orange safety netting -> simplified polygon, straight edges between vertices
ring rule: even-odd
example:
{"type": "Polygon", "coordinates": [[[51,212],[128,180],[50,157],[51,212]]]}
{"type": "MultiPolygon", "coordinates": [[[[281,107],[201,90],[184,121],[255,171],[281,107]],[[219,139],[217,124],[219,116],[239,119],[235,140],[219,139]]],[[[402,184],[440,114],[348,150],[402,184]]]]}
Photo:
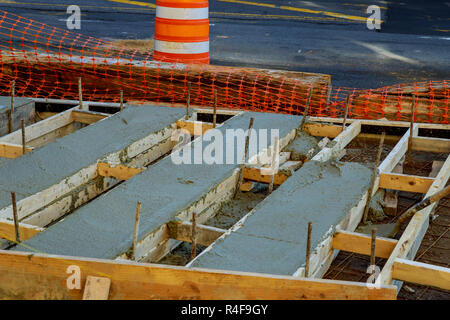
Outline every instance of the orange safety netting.
{"type": "Polygon", "coordinates": [[[246,110],[295,114],[303,114],[310,89],[312,93],[309,114],[317,116],[342,117],[346,108],[346,101],[349,96],[349,107],[348,116],[352,118],[401,120],[410,121],[412,100],[415,95],[415,121],[449,124],[449,101],[450,91],[448,81],[436,81],[420,82],[366,90],[347,88],[332,88],[330,76],[317,74],[272,70],[201,65],[170,64],[153,61],[151,49],[146,54],[106,41],[50,26],[0,10],[0,95],[9,95],[12,81],[15,81],[16,96],[63,99],[78,99],[78,77],[82,78],[84,100],[118,102],[122,89],[125,101],[186,103],[188,83],[191,84],[191,105],[212,106],[214,99],[214,92],[217,91],[217,106],[221,108],[236,108],[246,110]]]}

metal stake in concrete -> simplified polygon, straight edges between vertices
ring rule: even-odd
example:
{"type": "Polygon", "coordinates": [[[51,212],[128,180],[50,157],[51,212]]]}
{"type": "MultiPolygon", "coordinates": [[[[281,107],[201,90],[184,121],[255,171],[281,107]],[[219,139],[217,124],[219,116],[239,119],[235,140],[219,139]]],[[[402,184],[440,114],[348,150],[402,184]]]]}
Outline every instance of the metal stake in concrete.
{"type": "Polygon", "coordinates": [[[272,193],[274,184],[274,179],[276,174],[275,169],[276,161],[279,151],[279,141],[278,136],[275,136],[274,139],[274,147],[272,151],[272,172],[271,179],[268,190],[268,194],[266,195],[270,195],[272,193]]]}
{"type": "Polygon", "coordinates": [[[123,109],[123,90],[121,90],[120,93],[120,111],[124,110],[123,109]]]}
{"type": "Polygon", "coordinates": [[[370,266],[371,270],[371,274],[375,273],[374,272],[375,267],[375,258],[376,240],[376,228],[374,228],[372,229],[371,246],[370,264],[369,268],[370,266]]]}
{"type": "Polygon", "coordinates": [[[253,126],[254,118],[252,117],[251,116],[250,120],[246,138],[245,145],[244,153],[241,165],[240,164],[240,169],[239,173],[238,182],[237,186],[234,192],[233,199],[235,198],[237,194],[241,187],[243,180],[243,173],[245,165],[245,162],[248,150],[250,137],[252,128],[253,126]]]}
{"type": "Polygon", "coordinates": [[[305,277],[309,277],[310,260],[311,246],[311,240],[312,226],[312,222],[309,222],[308,225],[307,243],[306,252],[305,271],[305,277]]]}
{"type": "Polygon", "coordinates": [[[16,241],[19,242],[20,242],[20,235],[19,222],[17,214],[17,208],[15,192],[11,192],[12,205],[13,209],[13,216],[15,229],[15,233],[16,241]]]}
{"type": "Polygon", "coordinates": [[[346,107],[344,117],[342,128],[342,131],[345,130],[347,118],[349,109],[350,101],[350,93],[348,93],[346,101],[346,107]]]}
{"type": "Polygon", "coordinates": [[[14,108],[14,104],[15,86],[15,80],[13,80],[11,84],[11,104],[10,109],[9,126],[9,133],[12,133],[13,131],[13,122],[14,108]]]}
{"type": "Polygon", "coordinates": [[[79,99],[79,109],[83,109],[82,92],[82,80],[80,76],[78,79],[78,83],[79,99]]]}
{"type": "Polygon", "coordinates": [[[22,140],[22,154],[25,154],[26,152],[26,147],[25,132],[25,128],[24,121],[22,118],[21,123],[22,140]]]}
{"type": "Polygon", "coordinates": [[[304,129],[304,125],[306,121],[307,116],[309,111],[310,103],[313,89],[312,86],[310,87],[309,88],[307,101],[304,112],[300,126],[300,131],[303,131],[304,129]]]}
{"type": "Polygon", "coordinates": [[[187,84],[187,97],[186,110],[186,114],[185,119],[188,120],[189,116],[190,100],[191,87],[191,83],[189,81],[187,84]]]}
{"type": "Polygon", "coordinates": [[[326,107],[328,108],[331,98],[332,90],[331,77],[328,83],[327,90],[328,88],[328,93],[326,103],[326,107]]]}
{"type": "Polygon", "coordinates": [[[195,258],[196,256],[196,244],[197,246],[196,240],[197,236],[196,223],[196,214],[194,211],[192,214],[192,225],[191,242],[192,246],[191,247],[191,256],[190,258],[191,260],[195,258]]]}
{"type": "Polygon", "coordinates": [[[214,97],[213,114],[213,128],[217,127],[216,126],[216,120],[217,98],[217,91],[215,88],[214,93],[214,97]]]}
{"type": "Polygon", "coordinates": [[[412,160],[412,154],[411,156],[412,150],[412,146],[413,132],[413,128],[414,122],[416,98],[415,94],[413,94],[412,97],[411,117],[410,124],[410,133],[408,141],[408,164],[411,164],[412,160]]]}
{"type": "Polygon", "coordinates": [[[131,255],[131,259],[134,260],[135,260],[135,252],[137,240],[138,231],[140,215],[141,206],[141,202],[138,202],[137,205],[135,221],[134,231],[132,247],[131,255]]]}
{"type": "Polygon", "coordinates": [[[366,224],[367,222],[367,218],[373,191],[377,175],[379,162],[381,157],[382,149],[385,137],[385,133],[383,130],[381,137],[377,156],[374,168],[373,169],[370,186],[368,193],[366,204],[364,210],[363,219],[363,223],[366,224]]]}

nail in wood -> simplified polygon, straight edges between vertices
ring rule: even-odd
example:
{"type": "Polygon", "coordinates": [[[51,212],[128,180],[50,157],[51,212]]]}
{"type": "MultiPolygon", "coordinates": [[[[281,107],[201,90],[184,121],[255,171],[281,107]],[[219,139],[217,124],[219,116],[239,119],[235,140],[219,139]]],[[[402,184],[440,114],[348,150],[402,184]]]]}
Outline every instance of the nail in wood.
{"type": "Polygon", "coordinates": [[[78,83],[79,99],[79,109],[83,109],[82,94],[82,80],[80,76],[78,79],[78,83]]]}
{"type": "Polygon", "coordinates": [[[139,225],[140,214],[141,206],[141,202],[137,202],[136,214],[135,221],[134,231],[132,247],[131,255],[131,259],[134,260],[135,260],[135,252],[136,248],[137,240],[139,225]]]}
{"type": "Polygon", "coordinates": [[[25,128],[24,121],[22,118],[21,123],[22,140],[22,154],[25,154],[26,152],[26,147],[25,132],[25,128]]]}
{"type": "Polygon", "coordinates": [[[191,241],[191,245],[192,243],[191,250],[191,256],[190,258],[191,260],[195,258],[196,256],[196,247],[197,243],[196,240],[197,236],[196,223],[196,214],[194,211],[192,214],[192,224],[191,241]]]}
{"type": "Polygon", "coordinates": [[[9,126],[9,133],[12,133],[13,131],[13,126],[14,108],[14,104],[15,86],[15,80],[13,80],[11,84],[11,104],[10,109],[9,126]]]}

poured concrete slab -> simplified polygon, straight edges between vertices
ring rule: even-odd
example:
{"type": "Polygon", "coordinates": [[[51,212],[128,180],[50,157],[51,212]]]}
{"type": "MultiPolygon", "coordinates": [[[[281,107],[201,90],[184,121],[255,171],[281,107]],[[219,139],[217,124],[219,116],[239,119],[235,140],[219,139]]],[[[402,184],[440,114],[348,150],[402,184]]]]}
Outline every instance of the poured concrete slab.
{"type": "MultiPolygon", "coordinates": [[[[14,97],[13,131],[17,130],[21,128],[21,120],[23,119],[26,125],[34,124],[35,116],[35,105],[34,101],[30,99],[24,98],[14,97]]],[[[9,121],[11,105],[11,97],[5,96],[0,96],[0,137],[9,133],[9,121]]]]}
{"type": "Polygon", "coordinates": [[[40,148],[33,150],[18,158],[3,163],[0,167],[0,209],[10,205],[10,192],[16,192],[17,201],[37,193],[58,183],[71,176],[84,168],[97,162],[97,160],[105,157],[109,154],[120,151],[136,141],[145,137],[154,132],[158,132],[183,117],[185,110],[178,108],[143,106],[131,106],[121,112],[59,139],[40,148]]]}
{"type": "Polygon", "coordinates": [[[341,222],[351,209],[357,205],[363,197],[369,187],[371,170],[357,163],[325,163],[314,161],[309,161],[267,198],[257,205],[242,226],[223,238],[219,238],[210,248],[206,250],[194,260],[191,266],[196,267],[287,275],[291,275],[305,263],[308,222],[312,222],[312,248],[316,247],[324,238],[332,232],[335,226],[341,222]]]}
{"type": "MultiPolygon", "coordinates": [[[[128,251],[132,244],[136,207],[138,201],[142,202],[139,227],[138,241],[142,241],[146,236],[173,219],[182,211],[187,209],[195,203],[203,201],[206,194],[225,180],[233,175],[240,164],[235,162],[231,164],[175,164],[169,155],[144,171],[84,206],[51,227],[24,243],[46,253],[99,258],[115,258],[128,251]]],[[[257,113],[242,113],[230,119],[217,129],[224,134],[227,129],[247,129],[250,117],[255,117],[253,129],[279,129],[280,137],[284,137],[298,127],[301,117],[288,115],[257,113]]],[[[203,142],[203,149],[209,145],[206,139],[206,134],[197,140],[203,142]]],[[[194,144],[189,144],[186,148],[195,149],[194,144]]],[[[27,251],[24,247],[16,249],[27,251]]]]}
{"type": "Polygon", "coordinates": [[[317,138],[311,136],[303,131],[298,131],[296,138],[282,151],[291,152],[291,160],[299,161],[303,161],[312,159],[320,150],[317,138]]]}

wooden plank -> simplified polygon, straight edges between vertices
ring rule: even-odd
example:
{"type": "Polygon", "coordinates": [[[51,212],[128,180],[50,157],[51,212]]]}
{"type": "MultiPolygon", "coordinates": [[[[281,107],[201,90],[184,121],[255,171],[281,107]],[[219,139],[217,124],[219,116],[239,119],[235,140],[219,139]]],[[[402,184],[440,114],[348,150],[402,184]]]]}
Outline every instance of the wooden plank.
{"type": "MultiPolygon", "coordinates": [[[[395,248],[388,260],[384,266],[376,281],[376,284],[390,284],[392,281],[392,269],[396,258],[406,258],[413,259],[427,230],[429,222],[429,216],[436,206],[437,202],[416,213],[411,219],[408,225],[404,231],[395,248]]],[[[449,155],[438,175],[426,194],[425,197],[428,197],[441,190],[445,187],[450,176],[450,157],[449,155]]],[[[398,284],[400,290],[401,283],[398,284]]]]}
{"type": "Polygon", "coordinates": [[[395,279],[412,283],[439,288],[446,290],[450,290],[450,269],[443,267],[428,264],[409,260],[396,258],[392,270],[392,278],[395,279]]]}
{"type": "Polygon", "coordinates": [[[127,180],[137,174],[141,173],[144,170],[140,168],[135,168],[119,164],[114,164],[102,162],[98,162],[97,169],[98,175],[105,177],[110,177],[115,178],[121,180],[127,180]]]}
{"type": "Polygon", "coordinates": [[[179,129],[183,129],[188,131],[191,135],[201,135],[205,133],[207,131],[213,128],[213,124],[211,123],[204,122],[191,120],[180,120],[178,121],[177,122],[177,126],[179,129]]]}
{"type": "Polygon", "coordinates": [[[103,277],[87,276],[86,281],[85,287],[82,300],[108,300],[109,292],[110,291],[111,279],[103,277]]]}
{"type": "Polygon", "coordinates": [[[320,123],[314,123],[308,122],[307,124],[306,122],[304,129],[309,135],[314,136],[323,137],[334,138],[338,136],[342,131],[342,126],[320,123]]]}
{"type": "MultiPolygon", "coordinates": [[[[27,138],[27,141],[32,141],[42,136],[60,128],[70,124],[72,120],[71,116],[73,108],[60,113],[55,114],[55,115],[26,127],[25,130],[25,134],[27,138]]],[[[21,130],[18,130],[11,133],[0,138],[1,143],[5,142],[20,145],[22,140],[21,139],[21,130]]]]}
{"type": "MultiPolygon", "coordinates": [[[[0,157],[14,159],[18,157],[22,156],[23,152],[22,145],[15,144],[3,142],[0,142],[0,157]]],[[[30,147],[26,147],[26,152],[28,152],[34,149],[35,148],[30,147]]]]}
{"type": "MultiPolygon", "coordinates": [[[[346,123],[352,123],[358,121],[360,121],[362,125],[366,125],[384,127],[393,127],[410,128],[410,122],[400,121],[392,121],[380,119],[378,120],[354,119],[347,119],[346,123]]],[[[420,129],[426,129],[449,130],[448,124],[426,123],[416,123],[420,129]]],[[[318,122],[334,123],[343,124],[343,118],[318,117],[313,117],[313,116],[309,118],[309,121],[318,122]]]]}
{"type": "Polygon", "coordinates": [[[434,181],[434,178],[417,176],[395,173],[381,173],[379,176],[379,188],[411,192],[422,193],[426,193],[434,181]]]}
{"type": "Polygon", "coordinates": [[[72,111],[72,119],[74,122],[78,122],[90,125],[91,124],[99,121],[110,116],[109,114],[102,113],[84,110],[77,109],[72,111]]]}
{"type": "Polygon", "coordinates": [[[241,185],[241,191],[246,192],[251,191],[255,185],[255,183],[253,182],[248,181],[244,181],[241,185]]]}
{"type": "MultiPolygon", "coordinates": [[[[248,180],[265,183],[270,183],[271,179],[271,175],[264,175],[261,167],[244,167],[243,176],[243,178],[248,180]]],[[[274,181],[274,185],[280,185],[286,181],[287,180],[289,176],[285,173],[280,173],[280,172],[275,174],[274,181]]]]}
{"type": "Polygon", "coordinates": [[[440,153],[450,153],[450,139],[435,138],[429,137],[414,137],[412,140],[412,150],[417,151],[429,152],[440,153]]]}
{"type": "Polygon", "coordinates": [[[432,169],[430,173],[429,172],[429,177],[435,178],[438,174],[442,167],[444,163],[444,161],[440,161],[434,160],[432,164],[432,169]]]}
{"type": "Polygon", "coordinates": [[[339,156],[344,148],[360,133],[361,129],[361,121],[355,121],[348,127],[337,136],[333,141],[334,144],[332,148],[327,147],[323,148],[320,152],[313,157],[312,160],[324,162],[330,160],[331,158],[339,156]]]}
{"type": "MultiPolygon", "coordinates": [[[[410,132],[409,128],[405,134],[404,134],[400,140],[391,151],[388,155],[379,166],[379,172],[387,173],[391,173],[394,168],[405,154],[407,150],[409,137],[410,136],[410,132]]],[[[418,124],[414,124],[413,129],[413,136],[417,135],[419,127],[418,124]]]]}
{"type": "MultiPolygon", "coordinates": [[[[0,222],[0,238],[1,238],[9,240],[15,240],[15,227],[14,223],[10,221],[3,220],[1,221],[0,222]]],[[[43,228],[38,227],[31,225],[23,223],[19,223],[20,235],[20,239],[24,241],[25,240],[30,239],[30,238],[44,230],[43,228]]]]}
{"type": "Polygon", "coordinates": [[[100,277],[107,277],[111,280],[110,299],[247,299],[280,299],[284,300],[293,299],[396,299],[396,288],[392,286],[382,286],[378,288],[370,288],[364,283],[318,279],[303,279],[294,277],[218,270],[156,265],[125,261],[117,261],[26,253],[0,250],[0,299],[7,299],[82,299],[82,289],[67,289],[68,277],[73,276],[68,267],[77,266],[82,284],[88,275],[100,277]]]}
{"type": "MultiPolygon", "coordinates": [[[[72,198],[70,194],[72,191],[90,182],[98,177],[97,168],[97,161],[91,165],[82,169],[71,176],[67,177],[58,183],[21,200],[17,203],[19,219],[27,218],[31,215],[56,204],[65,197],[72,198]]],[[[156,133],[152,133],[145,137],[131,144],[122,150],[109,154],[106,159],[101,159],[113,163],[119,163],[127,160],[129,165],[136,165],[132,162],[142,157],[147,159],[152,158],[155,152],[159,157],[161,146],[165,150],[174,145],[171,143],[161,143],[169,140],[176,124],[173,124],[156,133]],[[123,159],[122,154],[127,154],[127,159],[123,159]]],[[[6,219],[12,217],[12,206],[10,206],[0,209],[0,219],[6,219]]],[[[78,201],[72,204],[76,207],[84,203],[78,201]]],[[[56,210],[51,210],[52,214],[57,214],[56,210]]],[[[96,192],[94,196],[99,195],[96,192]]],[[[87,198],[86,201],[92,198],[87,198]]]]}
{"type": "MultiPolygon", "coordinates": [[[[367,235],[353,232],[339,230],[334,234],[333,239],[332,245],[333,249],[341,250],[366,255],[370,255],[371,249],[371,237],[367,235]]],[[[382,258],[388,258],[395,247],[397,240],[386,238],[380,237],[376,237],[376,243],[375,256],[382,258]]]]}
{"type": "MultiPolygon", "coordinates": [[[[169,237],[173,239],[186,242],[192,242],[191,236],[192,230],[192,223],[188,221],[173,221],[168,224],[169,230],[169,237]]],[[[225,230],[200,224],[196,224],[197,235],[196,238],[197,244],[204,246],[208,246],[216,240],[223,234],[227,231],[225,230]]]]}

